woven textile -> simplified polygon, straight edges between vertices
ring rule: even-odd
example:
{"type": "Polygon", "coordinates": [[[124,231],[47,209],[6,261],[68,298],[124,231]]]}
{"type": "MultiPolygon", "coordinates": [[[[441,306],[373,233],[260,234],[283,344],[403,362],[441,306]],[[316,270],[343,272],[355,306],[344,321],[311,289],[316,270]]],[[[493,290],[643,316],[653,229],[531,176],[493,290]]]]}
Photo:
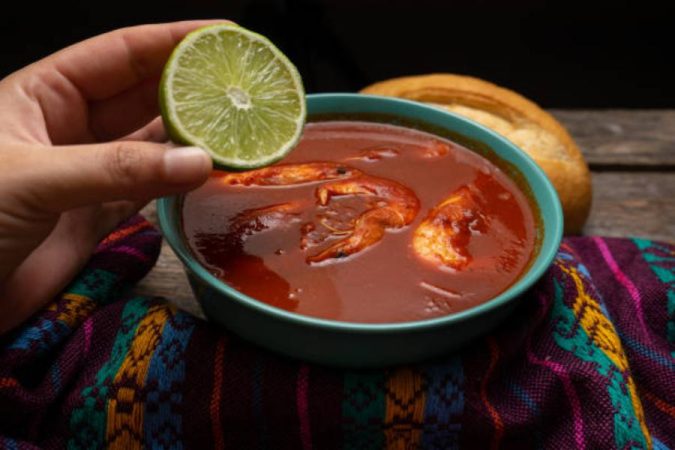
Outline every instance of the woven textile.
{"type": "Polygon", "coordinates": [[[499,328],[455,354],[421,364],[384,370],[342,371],[292,361],[248,344],[159,300],[129,296],[129,288],[151,268],[159,253],[160,235],[146,220],[135,216],[101,243],[85,269],[53,303],[15,332],[0,338],[0,449],[46,448],[297,449],[521,449],[672,448],[675,444],[675,247],[639,239],[566,238],[552,267],[499,328]]]}

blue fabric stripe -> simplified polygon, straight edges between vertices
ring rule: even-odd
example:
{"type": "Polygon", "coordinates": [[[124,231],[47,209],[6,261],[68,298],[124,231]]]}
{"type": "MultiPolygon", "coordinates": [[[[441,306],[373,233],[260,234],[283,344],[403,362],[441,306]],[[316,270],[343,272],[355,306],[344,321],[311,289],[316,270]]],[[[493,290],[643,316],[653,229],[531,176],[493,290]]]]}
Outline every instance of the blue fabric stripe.
{"type": "Polygon", "coordinates": [[[2,438],[2,448],[8,450],[19,450],[19,446],[16,440],[9,438],[2,438]]]}
{"type": "Polygon", "coordinates": [[[623,333],[619,333],[622,344],[626,344],[630,349],[651,360],[671,370],[675,370],[675,363],[663,355],[658,353],[651,348],[647,347],[639,341],[637,341],[623,333]]]}
{"type": "Polygon", "coordinates": [[[182,312],[177,312],[165,323],[160,342],[155,350],[150,363],[146,380],[147,393],[144,416],[144,431],[145,443],[150,448],[158,448],[183,450],[183,443],[180,439],[183,435],[180,407],[183,400],[183,384],[185,377],[185,361],[184,354],[195,326],[195,322],[192,317],[182,312]]]}
{"type": "MultiPolygon", "coordinates": [[[[37,347],[37,354],[42,355],[64,339],[72,330],[67,324],[54,318],[43,318],[33,325],[26,326],[16,338],[9,348],[15,350],[26,350],[37,347]]],[[[71,293],[89,298],[92,302],[105,303],[107,298],[119,292],[114,288],[118,278],[115,274],[99,269],[90,270],[85,268],[64,292],[71,293]]]]}
{"type": "Polygon", "coordinates": [[[666,444],[653,437],[652,436],[653,449],[656,450],[672,450],[666,444]]]}
{"type": "Polygon", "coordinates": [[[524,388],[513,380],[511,380],[508,385],[515,395],[532,413],[536,421],[532,429],[534,448],[540,449],[541,448],[545,448],[543,444],[543,438],[541,422],[541,416],[542,418],[541,410],[535,401],[524,388]]]}
{"type": "Polygon", "coordinates": [[[521,386],[517,384],[512,382],[509,386],[514,394],[537,416],[541,415],[540,414],[540,410],[538,406],[532,398],[521,386]]]}
{"type": "Polygon", "coordinates": [[[51,319],[41,318],[35,325],[26,327],[15,339],[8,349],[15,350],[30,350],[34,345],[37,349],[37,354],[40,355],[51,348],[55,344],[59,342],[69,333],[70,329],[65,323],[51,319]]]}
{"type": "Polygon", "coordinates": [[[424,371],[427,378],[427,391],[425,409],[425,422],[422,437],[422,449],[445,449],[450,450],[459,448],[459,438],[461,427],[461,416],[464,410],[464,373],[460,358],[456,356],[445,363],[427,366],[424,371]]]}
{"type": "Polygon", "coordinates": [[[50,376],[52,385],[52,389],[55,393],[61,390],[61,373],[60,368],[58,364],[55,364],[50,370],[50,376]]]}

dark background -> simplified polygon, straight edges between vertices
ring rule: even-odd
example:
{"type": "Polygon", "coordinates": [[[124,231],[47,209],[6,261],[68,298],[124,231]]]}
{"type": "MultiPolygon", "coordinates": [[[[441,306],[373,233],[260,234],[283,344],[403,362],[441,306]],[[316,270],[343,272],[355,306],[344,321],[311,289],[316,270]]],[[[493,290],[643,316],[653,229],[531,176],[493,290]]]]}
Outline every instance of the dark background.
{"type": "Polygon", "coordinates": [[[675,108],[675,45],[675,7],[642,1],[628,5],[595,2],[547,4],[533,1],[517,1],[345,0],[210,0],[147,2],[142,0],[130,1],[77,2],[67,0],[42,4],[15,1],[0,17],[0,77],[41,57],[79,40],[126,25],[197,18],[229,18],[272,39],[296,64],[301,72],[308,92],[355,91],[370,83],[396,76],[437,72],[448,72],[473,75],[516,90],[547,107],[602,108],[675,108]]]}

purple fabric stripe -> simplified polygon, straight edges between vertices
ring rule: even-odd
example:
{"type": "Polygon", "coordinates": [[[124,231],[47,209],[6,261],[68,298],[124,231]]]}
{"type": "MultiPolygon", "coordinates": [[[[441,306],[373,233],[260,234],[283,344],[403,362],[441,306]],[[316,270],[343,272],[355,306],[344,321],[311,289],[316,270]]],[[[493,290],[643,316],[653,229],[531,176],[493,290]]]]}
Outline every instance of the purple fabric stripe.
{"type": "Polygon", "coordinates": [[[300,437],[303,450],[312,450],[310,418],[308,412],[308,390],[309,366],[302,364],[298,371],[296,397],[299,424],[300,426],[300,437]]]}
{"type": "Polygon", "coordinates": [[[113,253],[120,253],[134,256],[144,262],[148,262],[150,258],[145,254],[135,248],[127,246],[117,246],[106,251],[113,253]]]}
{"type": "Polygon", "coordinates": [[[84,335],[84,351],[85,355],[89,353],[91,346],[91,338],[93,331],[93,325],[92,318],[90,317],[83,323],[84,335]]]}

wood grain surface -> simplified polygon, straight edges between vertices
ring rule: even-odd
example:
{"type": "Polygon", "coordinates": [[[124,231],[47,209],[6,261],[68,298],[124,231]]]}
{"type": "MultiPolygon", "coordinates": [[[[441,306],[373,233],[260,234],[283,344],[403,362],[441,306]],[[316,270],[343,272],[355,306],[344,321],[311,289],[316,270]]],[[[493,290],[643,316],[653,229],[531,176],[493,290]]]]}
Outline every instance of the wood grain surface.
{"type": "MultiPolygon", "coordinates": [[[[566,126],[581,148],[592,170],[593,202],[591,213],[583,234],[623,237],[636,236],[675,242],[675,110],[608,110],[598,111],[552,110],[553,114],[566,126]]],[[[194,300],[180,263],[167,245],[163,243],[162,251],[156,267],[135,287],[135,293],[143,295],[160,296],[170,299],[180,307],[199,315],[201,311],[194,300]]],[[[156,211],[154,201],[141,211],[149,220],[156,224],[156,211]]]]}
{"type": "Polygon", "coordinates": [[[597,170],[658,168],[660,170],[675,170],[675,110],[606,110],[602,111],[552,110],[550,112],[568,129],[581,149],[591,168],[597,170]]]}

